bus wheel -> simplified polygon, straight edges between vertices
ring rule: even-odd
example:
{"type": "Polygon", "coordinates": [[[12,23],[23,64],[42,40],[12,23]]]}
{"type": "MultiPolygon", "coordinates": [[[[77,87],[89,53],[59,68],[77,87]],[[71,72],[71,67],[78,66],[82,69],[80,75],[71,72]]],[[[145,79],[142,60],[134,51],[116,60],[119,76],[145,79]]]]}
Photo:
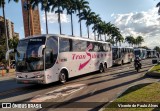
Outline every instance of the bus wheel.
{"type": "Polygon", "coordinates": [[[59,76],[59,80],[62,84],[66,83],[67,79],[67,75],[65,71],[61,71],[60,75],[59,76]]]}
{"type": "Polygon", "coordinates": [[[100,73],[104,72],[104,68],[102,64],[101,65],[100,63],[99,70],[100,73]]]}
{"type": "Polygon", "coordinates": [[[124,63],[122,59],[121,64],[122,66],[124,63]]]}
{"type": "Polygon", "coordinates": [[[107,69],[107,63],[104,63],[104,73],[107,69]]]}

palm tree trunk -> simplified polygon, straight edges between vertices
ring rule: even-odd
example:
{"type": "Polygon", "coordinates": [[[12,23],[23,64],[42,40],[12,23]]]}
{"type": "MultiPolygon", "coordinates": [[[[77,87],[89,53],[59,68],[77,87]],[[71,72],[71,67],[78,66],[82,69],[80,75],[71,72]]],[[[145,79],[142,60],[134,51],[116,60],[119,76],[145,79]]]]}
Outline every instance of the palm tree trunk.
{"type": "Polygon", "coordinates": [[[121,46],[121,42],[119,42],[120,47],[121,46]]]}
{"type": "Polygon", "coordinates": [[[46,34],[48,34],[48,22],[47,15],[47,11],[45,9],[45,14],[46,26],[46,34]]]}
{"type": "MultiPolygon", "coordinates": [[[[82,38],[82,29],[81,24],[81,20],[79,21],[80,23],[80,35],[82,38]]],[[[80,18],[80,10],[78,10],[79,12],[79,20],[80,18]]]]}
{"type": "Polygon", "coordinates": [[[94,30],[94,38],[96,41],[96,32],[94,30]]]}
{"type": "Polygon", "coordinates": [[[89,39],[89,26],[87,26],[88,37],[89,39]]]}
{"type": "MultiPolygon", "coordinates": [[[[2,8],[3,12],[4,24],[5,37],[6,41],[6,50],[8,51],[9,50],[8,41],[7,31],[6,24],[5,11],[5,1],[2,1],[2,8]]],[[[8,66],[10,66],[10,59],[8,62],[8,66]]]]}
{"type": "Polygon", "coordinates": [[[58,5],[58,21],[60,30],[60,34],[62,34],[61,29],[61,24],[60,11],[60,7],[58,5]]]}
{"type": "Polygon", "coordinates": [[[74,35],[73,32],[73,22],[72,11],[71,14],[71,24],[72,36],[74,35]]]}
{"type": "Polygon", "coordinates": [[[105,41],[106,43],[106,38],[107,38],[105,33],[105,41]]]}
{"type": "Polygon", "coordinates": [[[98,39],[96,40],[99,40],[99,36],[100,36],[98,32],[98,39]]]}

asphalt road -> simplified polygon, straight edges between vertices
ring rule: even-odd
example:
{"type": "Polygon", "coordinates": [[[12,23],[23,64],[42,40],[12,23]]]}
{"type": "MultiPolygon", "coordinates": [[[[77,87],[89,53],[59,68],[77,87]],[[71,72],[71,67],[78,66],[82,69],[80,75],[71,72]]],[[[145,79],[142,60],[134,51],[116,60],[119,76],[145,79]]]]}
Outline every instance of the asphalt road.
{"type": "MultiPolygon", "coordinates": [[[[134,69],[133,64],[133,63],[115,67],[109,68],[104,72],[106,73],[100,73],[96,72],[77,77],[71,79],[64,85],[58,83],[58,82],[46,85],[30,85],[16,84],[15,79],[3,80],[0,81],[0,102],[21,102],[19,103],[28,102],[46,102],[43,104],[47,108],[37,109],[31,109],[29,110],[50,111],[76,111],[74,110],[81,111],[96,111],[100,109],[103,105],[110,101],[112,101],[124,90],[128,87],[137,84],[144,83],[160,81],[159,80],[158,78],[150,78],[143,75],[149,70],[147,69],[151,68],[153,66],[151,62],[151,60],[147,59],[149,60],[142,61],[142,68],[138,74],[134,69]]],[[[20,109],[5,109],[5,111],[10,110],[22,110],[20,109]]]]}

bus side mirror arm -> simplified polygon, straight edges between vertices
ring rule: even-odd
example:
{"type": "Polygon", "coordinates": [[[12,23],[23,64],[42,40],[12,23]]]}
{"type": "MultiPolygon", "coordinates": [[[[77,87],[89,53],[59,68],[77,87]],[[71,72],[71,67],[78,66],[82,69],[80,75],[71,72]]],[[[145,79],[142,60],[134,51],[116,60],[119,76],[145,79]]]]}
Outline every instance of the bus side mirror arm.
{"type": "Polygon", "coordinates": [[[11,49],[7,51],[6,54],[6,58],[5,56],[6,60],[9,60],[9,54],[15,52],[15,49],[11,49]]]}
{"type": "Polygon", "coordinates": [[[41,45],[38,50],[38,57],[42,57],[43,55],[43,50],[45,47],[45,45],[41,45]]]}

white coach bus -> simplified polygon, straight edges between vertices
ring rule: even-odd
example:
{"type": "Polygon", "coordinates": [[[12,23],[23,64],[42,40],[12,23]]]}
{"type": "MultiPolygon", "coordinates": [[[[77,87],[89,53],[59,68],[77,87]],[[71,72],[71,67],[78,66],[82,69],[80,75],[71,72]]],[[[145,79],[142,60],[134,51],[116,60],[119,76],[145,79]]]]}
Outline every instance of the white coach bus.
{"type": "Polygon", "coordinates": [[[134,52],[136,58],[137,56],[141,58],[142,59],[146,59],[147,57],[147,50],[142,48],[136,48],[135,47],[134,52]]]}
{"type": "Polygon", "coordinates": [[[153,58],[157,56],[157,54],[156,50],[147,50],[147,58],[153,58]]]}
{"type": "Polygon", "coordinates": [[[17,83],[35,84],[37,83],[42,84],[46,84],[51,83],[57,81],[59,81],[63,83],[67,81],[67,79],[73,77],[77,76],[91,72],[98,71],[102,72],[107,68],[112,66],[112,53],[111,44],[106,42],[98,41],[91,40],[82,38],[66,36],[67,35],[42,35],[38,36],[34,36],[30,37],[20,40],[18,44],[17,49],[8,51],[6,55],[6,59],[8,58],[9,54],[10,53],[14,51],[15,52],[16,68],[16,77],[17,83]]]}
{"type": "Polygon", "coordinates": [[[123,65],[125,63],[130,63],[134,60],[134,56],[133,47],[125,47],[113,46],[112,49],[113,61],[113,65],[123,65]]]}

